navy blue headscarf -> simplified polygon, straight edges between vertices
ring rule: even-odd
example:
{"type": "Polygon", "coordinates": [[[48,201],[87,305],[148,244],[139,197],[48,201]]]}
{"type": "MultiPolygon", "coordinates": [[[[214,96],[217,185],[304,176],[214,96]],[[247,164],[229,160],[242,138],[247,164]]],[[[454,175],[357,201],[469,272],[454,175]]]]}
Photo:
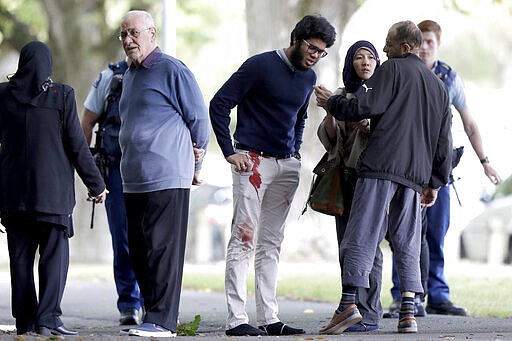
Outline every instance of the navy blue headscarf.
{"type": "Polygon", "coordinates": [[[12,94],[20,103],[32,103],[34,98],[44,91],[51,82],[50,77],[52,73],[52,54],[50,48],[44,43],[37,41],[32,41],[24,46],[20,53],[18,68],[15,74],[9,80],[9,87],[12,94]]]}
{"type": "Polygon", "coordinates": [[[353,60],[355,55],[359,49],[364,48],[372,52],[375,58],[376,62],[376,68],[380,66],[380,59],[377,51],[373,45],[369,41],[361,40],[354,43],[348,50],[346,55],[345,62],[343,70],[343,80],[345,88],[347,93],[354,93],[363,82],[363,80],[359,78],[353,66],[353,60]]]}

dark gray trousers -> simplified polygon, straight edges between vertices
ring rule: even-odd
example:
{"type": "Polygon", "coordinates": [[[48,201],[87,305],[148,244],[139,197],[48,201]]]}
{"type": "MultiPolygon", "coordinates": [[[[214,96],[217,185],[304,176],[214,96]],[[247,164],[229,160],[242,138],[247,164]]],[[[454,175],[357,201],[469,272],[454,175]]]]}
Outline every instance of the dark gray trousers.
{"type": "Polygon", "coordinates": [[[357,183],[348,224],[340,248],[340,258],[343,264],[342,277],[343,285],[370,288],[370,282],[369,278],[377,253],[378,248],[388,229],[390,240],[394,248],[395,261],[401,285],[399,290],[419,293],[423,292],[421,281],[419,261],[420,254],[421,234],[420,194],[405,186],[388,180],[360,178],[357,183]]]}

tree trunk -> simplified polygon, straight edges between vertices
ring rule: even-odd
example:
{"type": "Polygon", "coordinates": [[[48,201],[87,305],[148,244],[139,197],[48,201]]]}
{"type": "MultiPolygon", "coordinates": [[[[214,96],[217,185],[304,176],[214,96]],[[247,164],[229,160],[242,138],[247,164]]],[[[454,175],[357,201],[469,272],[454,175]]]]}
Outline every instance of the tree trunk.
{"type": "Polygon", "coordinates": [[[119,30],[110,28],[105,21],[105,5],[103,0],[90,0],[86,1],[74,0],[41,0],[48,17],[49,23],[48,33],[49,37],[48,43],[53,52],[53,76],[55,81],[67,83],[75,88],[78,108],[82,108],[83,101],[88,92],[90,85],[100,70],[106,68],[108,62],[117,60],[123,53],[115,34],[119,30]],[[105,40],[104,36],[112,36],[110,40],[105,40]]]}

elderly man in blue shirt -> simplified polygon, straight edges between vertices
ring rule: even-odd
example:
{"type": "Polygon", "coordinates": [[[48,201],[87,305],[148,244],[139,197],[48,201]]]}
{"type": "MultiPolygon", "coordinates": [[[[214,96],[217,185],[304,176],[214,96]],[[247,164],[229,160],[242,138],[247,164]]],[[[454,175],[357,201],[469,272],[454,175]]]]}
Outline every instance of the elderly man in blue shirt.
{"type": "Polygon", "coordinates": [[[163,53],[158,47],[156,41],[156,29],[152,16],[145,11],[130,11],[122,19],[120,37],[126,55],[132,62],[124,77],[120,109],[121,126],[119,140],[122,151],[121,168],[127,215],[130,256],[143,297],[146,313],[141,326],[127,330],[129,335],[147,337],[176,337],[187,228],[190,190],[191,184],[200,184],[199,175],[202,161],[196,160],[193,148],[206,149],[210,134],[208,115],[201,92],[191,71],[179,60],[163,53]]]}

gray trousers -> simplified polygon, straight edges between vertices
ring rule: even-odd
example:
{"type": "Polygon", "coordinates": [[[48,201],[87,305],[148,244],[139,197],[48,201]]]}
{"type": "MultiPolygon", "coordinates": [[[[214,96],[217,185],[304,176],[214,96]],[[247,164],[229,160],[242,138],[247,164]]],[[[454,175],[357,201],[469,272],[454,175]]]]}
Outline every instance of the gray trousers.
{"type": "Polygon", "coordinates": [[[340,258],[343,264],[342,273],[342,285],[369,288],[371,283],[369,279],[379,245],[389,229],[389,237],[394,249],[395,261],[400,281],[400,291],[408,291],[418,293],[423,293],[421,281],[419,261],[420,254],[421,234],[420,194],[405,186],[388,180],[361,178],[357,181],[354,198],[348,223],[340,248],[340,258]]]}
{"type": "MultiPolygon", "coordinates": [[[[380,295],[382,284],[382,279],[383,257],[380,246],[377,246],[375,257],[372,269],[369,275],[369,288],[359,287],[357,288],[356,299],[356,304],[363,318],[361,322],[367,325],[379,325],[382,317],[383,311],[380,299],[380,295]]],[[[350,210],[345,209],[343,216],[336,216],[336,226],[338,241],[338,246],[341,244],[347,225],[350,214],[350,210]]],[[[343,270],[343,260],[340,256],[340,269],[343,270]]]]}

